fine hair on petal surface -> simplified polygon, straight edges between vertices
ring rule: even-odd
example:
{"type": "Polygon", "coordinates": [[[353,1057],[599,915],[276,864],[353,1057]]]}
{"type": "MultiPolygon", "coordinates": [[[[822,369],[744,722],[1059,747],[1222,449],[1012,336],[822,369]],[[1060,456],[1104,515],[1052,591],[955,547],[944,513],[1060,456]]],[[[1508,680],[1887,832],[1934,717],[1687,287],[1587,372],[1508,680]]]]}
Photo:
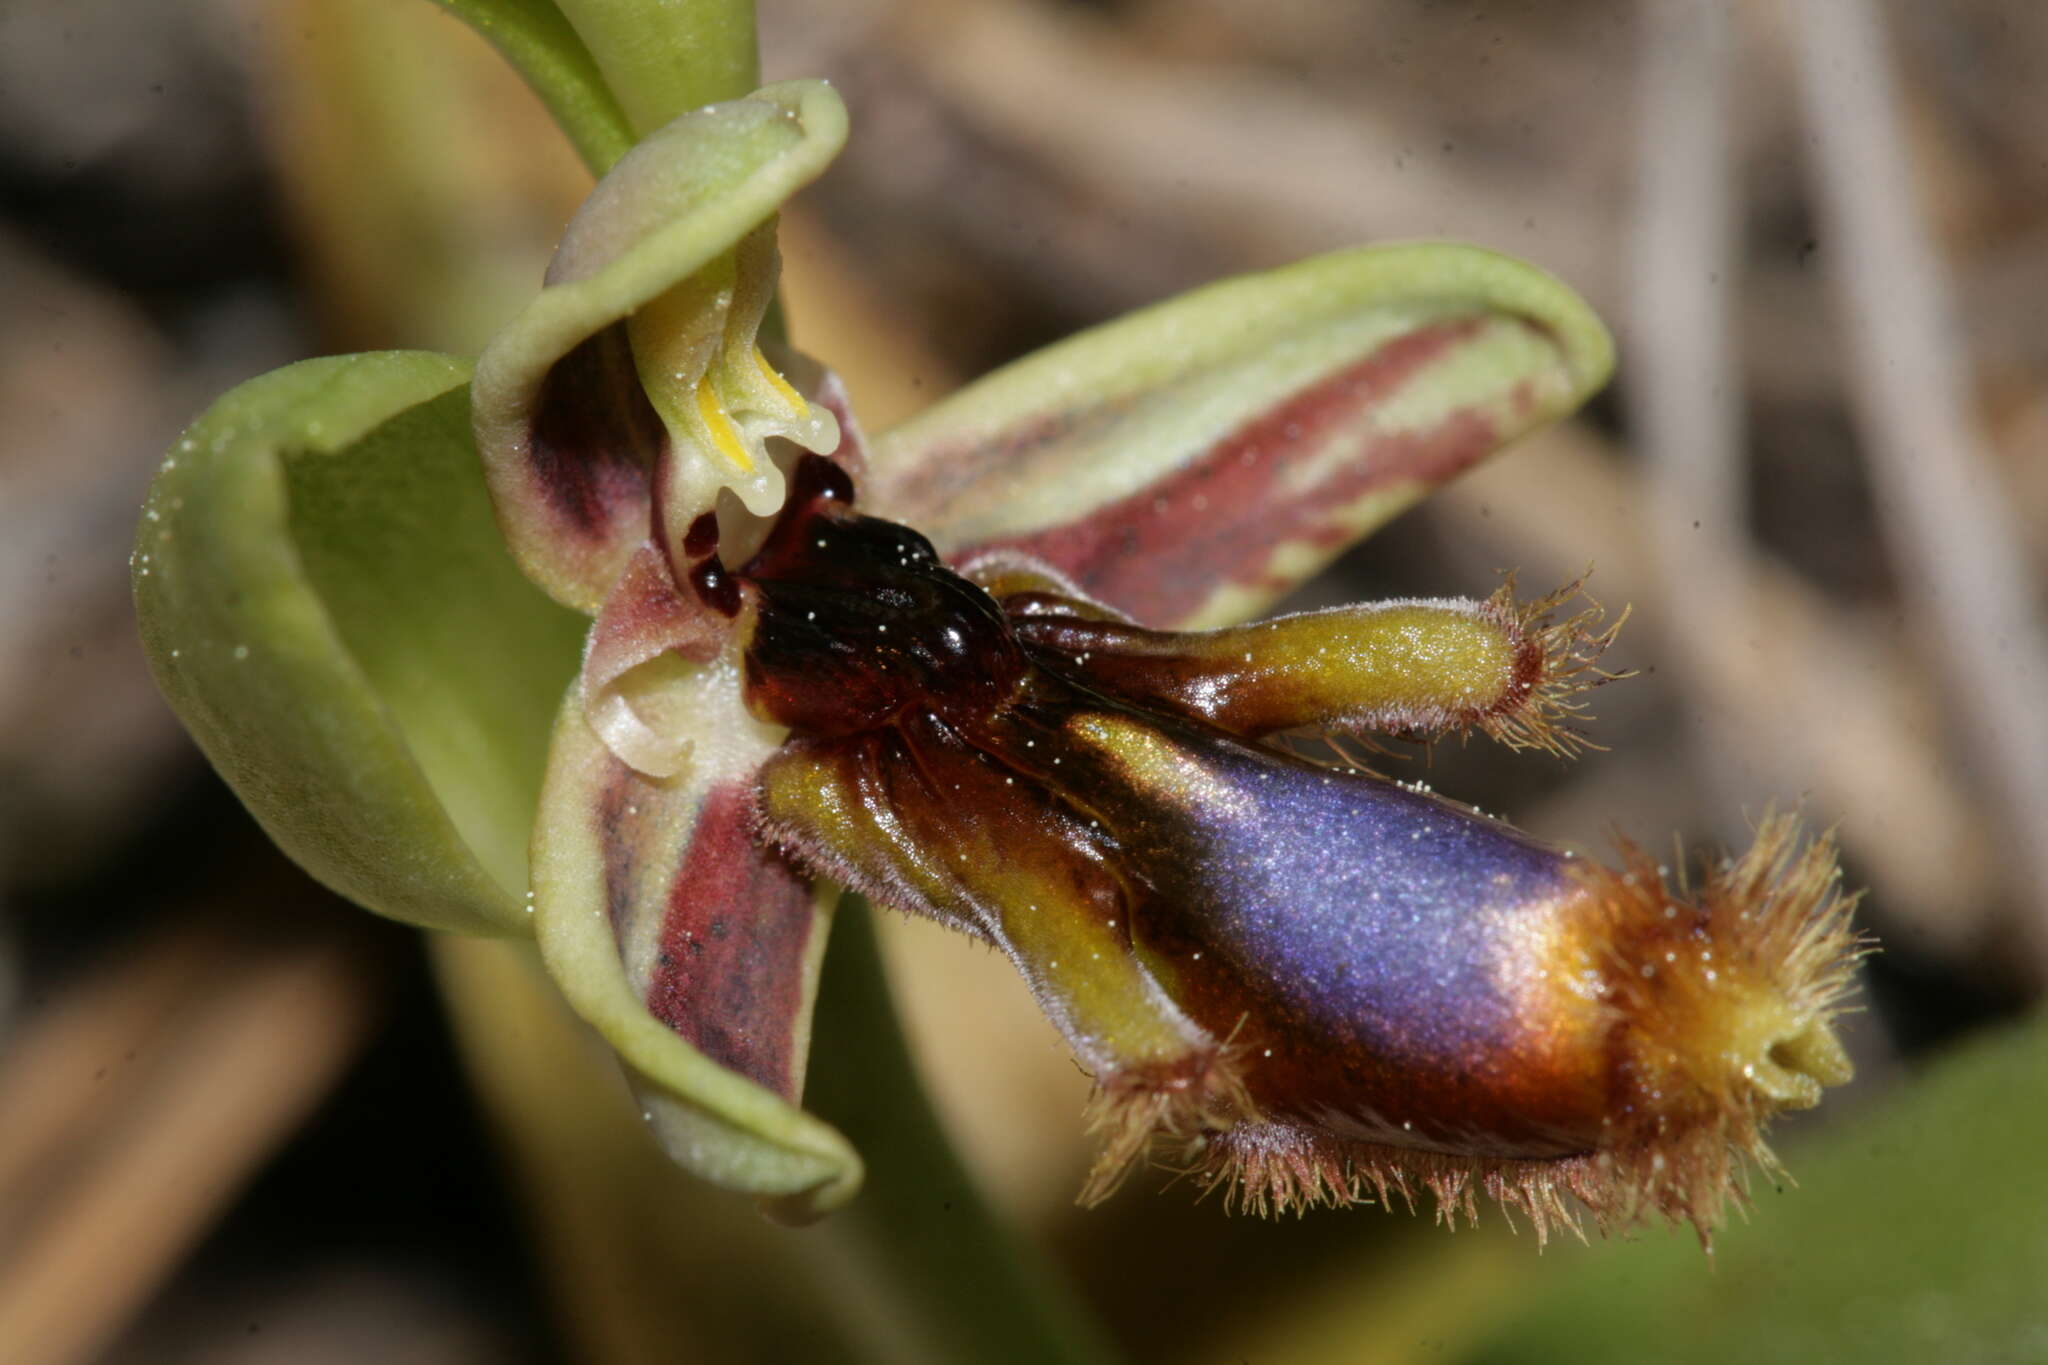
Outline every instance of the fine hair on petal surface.
{"type": "Polygon", "coordinates": [[[1176,1144],[1196,1147],[1257,1120],[1258,1109],[1245,1085],[1238,1052],[1232,1039],[1173,1068],[1172,1074],[1121,1075],[1098,1083],[1085,1112],[1086,1130],[1101,1143],[1077,1203],[1091,1207],[1113,1195],[1150,1151],[1176,1144]]]}
{"type": "Polygon", "coordinates": [[[1477,721],[1477,728],[1512,750],[1533,749],[1568,759],[1586,750],[1602,748],[1578,727],[1587,719],[1585,694],[1608,683],[1632,676],[1632,671],[1615,672],[1600,668],[1600,662],[1629,618],[1632,608],[1626,607],[1610,623],[1600,602],[1582,593],[1591,571],[1544,596],[1522,603],[1515,602],[1515,576],[1511,571],[1485,605],[1485,611],[1522,638],[1517,676],[1507,704],[1494,708],[1477,721]],[[1559,608],[1583,595],[1586,606],[1560,619],[1559,608]]]}

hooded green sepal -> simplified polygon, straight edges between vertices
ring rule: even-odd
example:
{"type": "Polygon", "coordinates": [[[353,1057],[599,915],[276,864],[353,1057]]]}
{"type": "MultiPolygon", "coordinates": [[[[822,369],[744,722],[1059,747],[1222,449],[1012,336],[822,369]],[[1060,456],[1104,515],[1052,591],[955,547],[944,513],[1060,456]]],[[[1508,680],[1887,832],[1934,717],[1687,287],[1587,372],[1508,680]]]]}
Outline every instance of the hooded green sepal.
{"type": "Polygon", "coordinates": [[[652,134],[612,168],[568,227],[539,296],[494,338],[477,363],[475,434],[506,540],[527,574],[560,602],[594,614],[653,524],[661,527],[677,560],[688,525],[729,487],[758,515],[771,514],[782,498],[781,474],[763,450],[768,437],[783,436],[823,453],[840,442],[833,414],[798,394],[757,348],[756,335],[773,294],[776,264],[770,219],[788,197],[819,174],[844,143],[847,115],[837,95],[823,82],[798,80],[686,113],[652,134]]]}
{"type": "Polygon", "coordinates": [[[429,353],[383,353],[305,361],[246,383],[219,400],[168,454],[145,507],[132,568],[141,633],[159,686],[198,744],[275,841],[313,876],[371,910],[424,927],[490,934],[527,933],[525,848],[540,782],[548,720],[575,669],[583,621],[549,602],[523,579],[500,542],[470,442],[466,361],[429,353]]]}
{"type": "Polygon", "coordinates": [[[1152,625],[1199,628],[1245,620],[1319,569],[1348,545],[1516,436],[1570,412],[1608,377],[1612,344],[1596,316],[1568,287],[1532,266],[1487,250],[1442,242],[1357,248],[1208,286],[1053,345],[982,379],[873,442],[865,497],[891,517],[930,531],[940,552],[956,562],[986,551],[1019,551],[1055,568],[1088,593],[1152,625]]]}
{"type": "Polygon", "coordinates": [[[858,1190],[864,1168],[843,1135],[799,1108],[819,975],[837,887],[814,885],[754,839],[754,774],[781,740],[779,729],[750,719],[738,702],[738,659],[730,652],[707,665],[667,660],[679,722],[690,737],[677,772],[659,778],[637,771],[616,756],[591,727],[580,688],[568,695],[557,721],[533,848],[534,915],[543,962],[573,1009],[597,1030],[624,1061],[652,1132],[680,1165],[716,1185],[761,1197],[768,1212],[785,1221],[804,1222],[837,1208],[858,1190]]]}

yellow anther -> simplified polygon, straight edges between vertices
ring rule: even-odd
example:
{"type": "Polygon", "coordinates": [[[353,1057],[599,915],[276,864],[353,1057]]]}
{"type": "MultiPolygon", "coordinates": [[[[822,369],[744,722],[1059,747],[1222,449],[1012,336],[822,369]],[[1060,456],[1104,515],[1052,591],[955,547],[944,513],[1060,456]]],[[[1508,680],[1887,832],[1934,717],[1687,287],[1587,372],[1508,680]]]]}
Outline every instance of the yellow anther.
{"type": "Polygon", "coordinates": [[[753,359],[762,376],[778,392],[788,405],[791,412],[799,416],[808,410],[806,401],[768,361],[758,346],[753,349],[753,359]]]}
{"type": "Polygon", "coordinates": [[[755,465],[707,374],[697,384],[695,398],[698,416],[717,450],[741,473],[752,473],[755,465]]]}

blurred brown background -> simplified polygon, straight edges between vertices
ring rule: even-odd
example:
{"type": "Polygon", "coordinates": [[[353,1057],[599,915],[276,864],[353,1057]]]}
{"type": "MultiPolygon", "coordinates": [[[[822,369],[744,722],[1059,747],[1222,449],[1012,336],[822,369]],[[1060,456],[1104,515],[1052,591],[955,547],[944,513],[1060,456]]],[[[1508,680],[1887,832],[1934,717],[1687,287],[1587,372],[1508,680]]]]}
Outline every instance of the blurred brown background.
{"type": "MultiPolygon", "coordinates": [[[[1594,567],[1593,592],[1637,611],[1616,655],[1642,675],[1597,694],[1601,751],[1572,764],[1449,745],[1400,769],[1550,836],[1598,848],[1616,828],[1647,842],[1730,843],[1773,800],[1835,824],[1883,949],[1852,1041],[1868,1097],[1935,1045],[2031,1004],[2048,972],[2048,792],[2042,590],[2048,520],[2048,10],[2023,0],[1861,5],[1494,4],[1377,0],[883,0],[763,4],[766,74],[831,77],[855,118],[849,151],[785,223],[788,299],[798,341],[844,371],[872,429],[1032,346],[1207,279],[1369,239],[1458,236],[1528,257],[1572,281],[1617,330],[1623,373],[1586,415],[1461,482],[1351,555],[1303,600],[1487,592],[1508,567],[1536,588],[1594,567]]],[[[472,1106],[413,938],[337,904],[274,854],[186,743],[148,681],[129,615],[125,558],[144,484],[180,427],[230,384],[303,355],[391,345],[473,350],[530,290],[585,182],[571,155],[489,53],[423,0],[77,0],[0,8],[0,1359],[31,1361],[555,1361],[571,1355],[484,1122],[472,1106]]],[[[1077,1213],[1085,1084],[1001,962],[928,926],[892,924],[893,965],[944,1112],[990,1192],[1065,1264],[1135,1357],[1152,1361],[1314,1358],[1317,1323],[1372,1307],[1408,1350],[1456,1340],[1444,1317],[1497,1244],[1368,1213],[1255,1224],[1141,1179],[1103,1211],[1077,1213]]],[[[1854,1093],[1794,1130],[1854,1115],[1854,1093]]]]}

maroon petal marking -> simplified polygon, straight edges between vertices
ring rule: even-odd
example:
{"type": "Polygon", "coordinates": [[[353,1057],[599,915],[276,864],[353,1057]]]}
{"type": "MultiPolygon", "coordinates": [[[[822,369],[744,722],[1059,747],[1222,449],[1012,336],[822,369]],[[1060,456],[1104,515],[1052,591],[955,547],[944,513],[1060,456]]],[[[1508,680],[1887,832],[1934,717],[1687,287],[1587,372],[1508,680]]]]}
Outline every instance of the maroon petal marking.
{"type": "Polygon", "coordinates": [[[553,365],[542,382],[531,421],[530,465],[533,479],[566,530],[591,543],[612,540],[623,531],[636,539],[645,533],[648,511],[648,471],[666,440],[660,421],[639,383],[623,324],[614,324],[575,347],[553,365]]]}
{"type": "Polygon", "coordinates": [[[604,686],[638,664],[670,650],[695,661],[707,661],[716,654],[730,625],[728,616],[709,607],[696,592],[679,592],[665,557],[651,542],[644,542],[636,549],[593,627],[584,665],[585,686],[604,686]]]}
{"type": "Polygon", "coordinates": [[[520,376],[491,366],[488,354],[473,388],[479,447],[499,524],[516,559],[531,579],[562,603],[594,614],[651,525],[651,470],[667,445],[667,436],[638,381],[624,325],[614,324],[584,340],[553,361],[540,381],[527,388],[520,376]]]}
{"type": "Polygon", "coordinates": [[[802,1061],[796,1040],[807,1033],[807,964],[818,922],[810,883],[753,837],[751,780],[726,780],[702,794],[684,846],[673,849],[664,837],[676,815],[676,784],[653,782],[614,759],[601,795],[597,817],[605,850],[606,905],[627,961],[628,972],[650,1013],[708,1057],[794,1102],[801,1089],[802,1061]],[[651,912],[659,915],[659,925],[642,928],[634,921],[651,912]],[[652,952],[632,949],[647,940],[652,952]]]}
{"type": "Polygon", "coordinates": [[[1298,581],[1266,571],[1276,545],[1302,541],[1331,558],[1359,534],[1341,515],[1375,493],[1411,486],[1418,494],[1476,463],[1498,445],[1498,424],[1483,411],[1458,410],[1428,428],[1368,433],[1321,480],[1299,487],[1294,476],[1311,461],[1320,461],[1335,434],[1484,324],[1467,317],[1408,334],[1240,428],[1166,478],[1078,520],[1023,536],[949,549],[954,557],[994,550],[1021,552],[1045,561],[1090,593],[1146,621],[1186,621],[1226,582],[1276,596],[1298,581]]]}
{"type": "Polygon", "coordinates": [[[818,970],[830,924],[830,901],[761,847],[750,826],[752,782],[782,736],[749,718],[739,696],[736,658],[678,666],[671,680],[693,691],[680,715],[688,732],[689,759],[672,778],[652,778],[628,765],[591,727],[581,691],[571,691],[558,714],[533,842],[534,925],[543,961],[570,1005],[619,1051],[653,1133],[683,1166],[731,1188],[798,1201],[780,1215],[813,1216],[856,1184],[861,1166],[841,1137],[799,1109],[818,970]]]}
{"type": "Polygon", "coordinates": [[[1162,627],[1204,627],[1242,621],[1448,477],[1519,433],[1569,412],[1612,368],[1612,344],[1596,318],[1559,282],[1507,257],[1451,243],[1411,243],[1338,252],[1276,271],[1238,277],[1096,328],[993,373],[878,439],[866,507],[920,529],[956,564],[995,549],[1032,554],[1098,601],[1162,627]]]}

